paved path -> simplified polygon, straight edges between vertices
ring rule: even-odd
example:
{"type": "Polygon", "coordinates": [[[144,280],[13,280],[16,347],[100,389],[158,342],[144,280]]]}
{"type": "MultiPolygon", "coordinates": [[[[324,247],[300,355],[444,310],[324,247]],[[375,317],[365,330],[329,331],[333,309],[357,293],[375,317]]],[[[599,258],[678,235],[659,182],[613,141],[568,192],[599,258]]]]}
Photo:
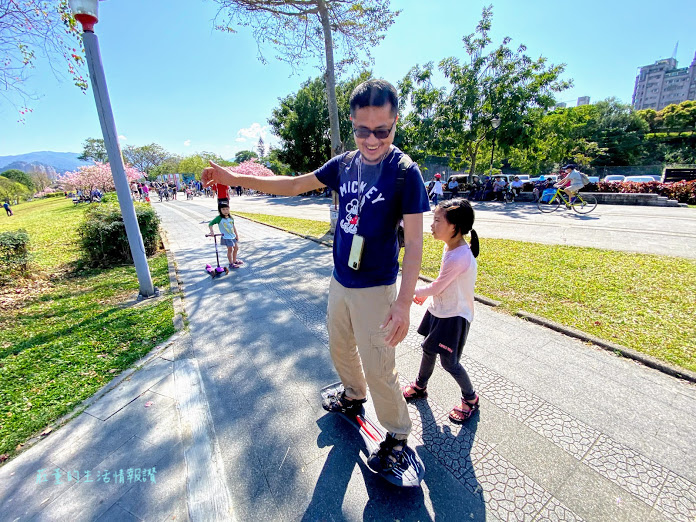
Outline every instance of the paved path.
{"type": "MultiPolygon", "coordinates": [[[[583,216],[571,211],[558,211],[552,214],[541,214],[534,204],[518,203],[507,205],[495,202],[473,202],[476,213],[475,228],[481,237],[513,239],[551,244],[562,244],[683,257],[696,259],[696,209],[684,208],[626,206],[617,205],[600,205],[590,214],[583,216]]],[[[329,221],[329,198],[243,196],[230,198],[232,209],[243,212],[263,213],[284,216],[329,221]]],[[[212,198],[195,198],[189,205],[212,209],[216,205],[212,198]]],[[[432,220],[432,214],[427,212],[424,216],[424,230],[428,231],[432,220]]]]}
{"type": "MultiPolygon", "coordinates": [[[[64,427],[0,469],[0,511],[3,520],[183,520],[338,520],[519,520],[674,521],[694,522],[696,505],[696,387],[478,303],[463,360],[482,399],[481,413],[461,428],[445,418],[458,395],[453,380],[438,367],[431,382],[429,398],[409,407],[414,426],[411,442],[428,467],[422,490],[396,490],[372,474],[366,467],[359,437],[343,420],[321,410],[318,390],[337,379],[329,358],[324,320],[332,257],[326,247],[238,218],[244,267],[214,281],[201,268],[215,257],[211,242],[203,236],[214,210],[184,201],[157,204],[183,283],[189,328],[140,369],[64,427]],[[67,470],[114,470],[156,467],[156,482],[93,483],[65,481],[67,470]],[[47,470],[47,481],[36,484],[39,469],[47,470]],[[62,484],[54,484],[54,469],[62,471],[62,484]]],[[[413,305],[410,335],[397,349],[397,366],[404,383],[415,376],[420,356],[419,337],[414,331],[425,309],[413,305]]]]}

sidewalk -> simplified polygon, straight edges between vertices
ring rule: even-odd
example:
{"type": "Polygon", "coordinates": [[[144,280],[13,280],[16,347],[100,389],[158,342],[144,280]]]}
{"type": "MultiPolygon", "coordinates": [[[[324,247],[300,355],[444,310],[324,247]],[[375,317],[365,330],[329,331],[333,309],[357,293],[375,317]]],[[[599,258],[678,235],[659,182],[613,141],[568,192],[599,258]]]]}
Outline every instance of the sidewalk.
{"type": "MultiPolygon", "coordinates": [[[[0,511],[2,520],[215,520],[595,520],[673,520],[693,522],[696,508],[696,387],[478,303],[463,360],[481,397],[481,413],[462,428],[447,421],[447,413],[458,397],[454,381],[438,366],[429,387],[430,397],[409,407],[415,428],[410,441],[428,467],[421,491],[396,490],[366,469],[360,437],[341,419],[326,413],[320,406],[319,389],[337,379],[328,354],[325,318],[327,287],[333,264],[329,248],[239,218],[240,255],[247,265],[215,281],[203,272],[204,264],[215,260],[212,242],[203,236],[214,211],[182,201],[156,205],[169,239],[184,290],[188,330],[70,423],[0,468],[0,511]],[[123,469],[124,483],[85,482],[84,471],[117,472],[123,469]],[[156,470],[142,481],[128,480],[128,469],[156,470]],[[67,470],[81,470],[80,483],[67,482],[67,470]],[[61,484],[55,484],[55,468],[61,469],[61,484]],[[47,481],[36,484],[42,468],[47,481]]],[[[415,376],[421,355],[416,327],[426,309],[413,305],[410,336],[397,348],[397,366],[404,383],[415,376]]]]}

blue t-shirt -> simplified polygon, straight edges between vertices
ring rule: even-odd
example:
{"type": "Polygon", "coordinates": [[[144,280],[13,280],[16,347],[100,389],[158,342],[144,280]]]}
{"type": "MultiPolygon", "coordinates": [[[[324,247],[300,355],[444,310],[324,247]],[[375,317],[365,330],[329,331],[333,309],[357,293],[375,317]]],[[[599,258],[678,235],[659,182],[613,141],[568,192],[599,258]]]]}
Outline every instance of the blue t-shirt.
{"type": "Polygon", "coordinates": [[[395,146],[378,166],[361,164],[360,153],[356,154],[346,168],[341,169],[343,154],[335,157],[314,172],[319,181],[337,192],[339,197],[339,212],[333,246],[334,276],[341,285],[350,288],[363,288],[393,284],[397,278],[399,249],[397,237],[397,228],[403,214],[421,214],[430,210],[429,202],[420,170],[414,162],[405,172],[404,183],[401,193],[401,208],[397,208],[396,181],[398,174],[398,162],[404,154],[395,146]],[[349,268],[348,263],[353,237],[357,233],[365,238],[359,271],[349,268]],[[360,169],[362,191],[358,189],[358,173],[360,169]],[[358,219],[358,197],[362,200],[358,219]]]}

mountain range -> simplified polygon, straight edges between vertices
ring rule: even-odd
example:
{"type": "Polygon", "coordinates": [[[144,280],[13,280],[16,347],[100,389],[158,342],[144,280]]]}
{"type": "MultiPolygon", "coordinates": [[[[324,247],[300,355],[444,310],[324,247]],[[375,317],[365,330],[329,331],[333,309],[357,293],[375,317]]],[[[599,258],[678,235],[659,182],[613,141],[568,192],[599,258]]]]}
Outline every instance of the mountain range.
{"type": "Polygon", "coordinates": [[[53,179],[67,171],[75,171],[79,166],[90,165],[92,161],[86,162],[78,159],[79,153],[65,152],[40,151],[17,155],[7,156],[0,156],[0,174],[6,170],[15,169],[21,170],[28,173],[35,172],[43,172],[53,179]]]}

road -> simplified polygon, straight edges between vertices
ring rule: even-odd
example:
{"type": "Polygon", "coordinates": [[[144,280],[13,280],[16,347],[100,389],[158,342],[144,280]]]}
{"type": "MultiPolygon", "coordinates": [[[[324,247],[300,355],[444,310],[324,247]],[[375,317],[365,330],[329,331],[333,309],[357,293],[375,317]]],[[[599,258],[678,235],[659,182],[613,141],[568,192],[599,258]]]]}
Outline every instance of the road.
{"type": "MultiPolygon", "coordinates": [[[[476,212],[475,228],[480,237],[489,238],[511,239],[549,244],[558,244],[672,256],[696,259],[696,208],[647,207],[612,205],[599,205],[596,210],[586,216],[570,211],[558,211],[552,214],[541,214],[534,204],[518,203],[507,205],[495,202],[472,202],[476,212]]],[[[232,198],[230,203],[233,211],[267,214],[325,221],[329,221],[329,198],[242,196],[232,198]]],[[[195,206],[208,207],[214,214],[215,200],[211,198],[196,198],[185,203],[195,206]]],[[[424,230],[428,231],[433,216],[431,212],[424,214],[424,230]]]]}

